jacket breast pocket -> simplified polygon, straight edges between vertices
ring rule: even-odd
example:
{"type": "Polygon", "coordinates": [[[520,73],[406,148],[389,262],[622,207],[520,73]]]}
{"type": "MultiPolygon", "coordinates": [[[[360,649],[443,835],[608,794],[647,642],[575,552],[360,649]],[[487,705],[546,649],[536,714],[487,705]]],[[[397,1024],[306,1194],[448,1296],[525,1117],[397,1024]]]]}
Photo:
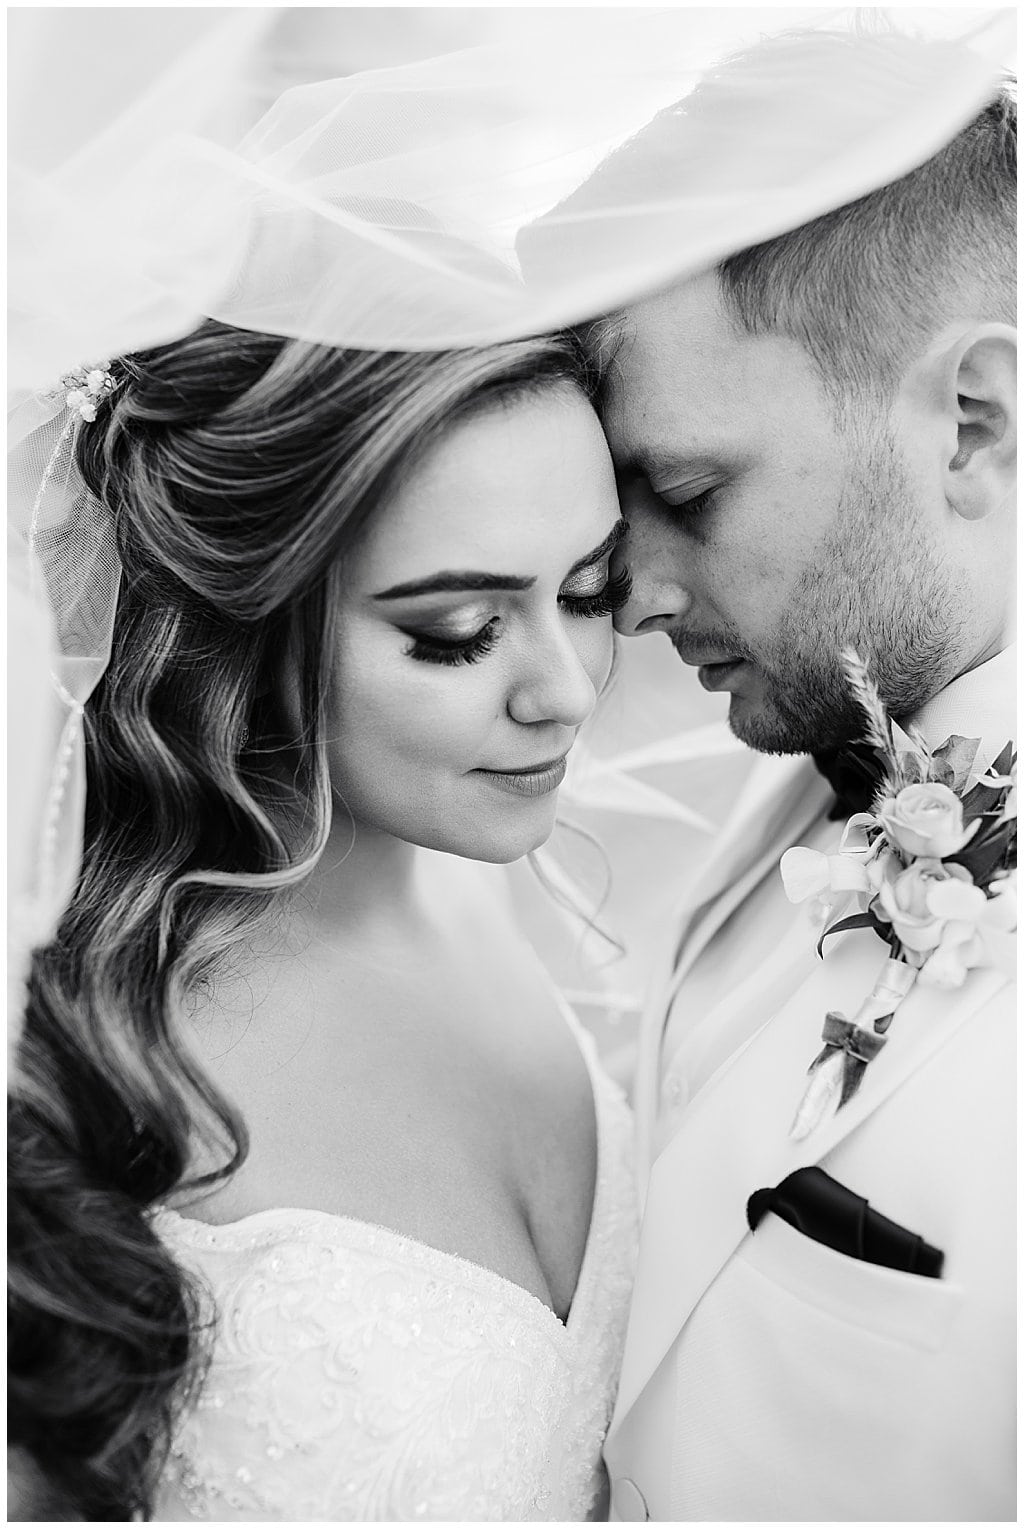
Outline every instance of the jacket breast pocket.
{"type": "Polygon", "coordinates": [[[957,1285],[864,1263],[815,1242],[769,1213],[709,1287],[680,1334],[674,1354],[674,1438],[679,1449],[673,1463],[672,1516],[679,1519],[855,1521],[950,1518],[949,1503],[956,1502],[949,1433],[956,1414],[955,1328],[965,1292],[957,1285]]]}
{"type": "Polygon", "coordinates": [[[946,1280],[928,1278],[875,1265],[840,1253],[806,1236],[770,1212],[739,1250],[739,1257],[754,1275],[778,1288],[779,1299],[809,1306],[838,1323],[855,1327],[888,1341],[932,1351],[942,1349],[963,1299],[963,1288],[946,1280]]]}

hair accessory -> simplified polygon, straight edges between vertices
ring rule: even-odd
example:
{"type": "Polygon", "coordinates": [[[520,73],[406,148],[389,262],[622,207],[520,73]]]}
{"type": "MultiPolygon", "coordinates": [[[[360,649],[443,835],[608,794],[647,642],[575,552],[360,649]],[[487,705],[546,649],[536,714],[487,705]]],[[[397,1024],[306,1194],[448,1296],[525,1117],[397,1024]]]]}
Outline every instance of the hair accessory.
{"type": "Polygon", "coordinates": [[[76,412],[84,422],[93,422],[97,416],[97,406],[103,397],[113,392],[117,385],[108,362],[101,362],[90,366],[83,366],[73,369],[61,378],[61,386],[66,389],[65,400],[66,406],[76,412]]]}
{"type": "Polygon", "coordinates": [[[30,786],[37,793],[27,806],[33,850],[22,858],[17,898],[26,907],[16,932],[16,959],[24,964],[28,946],[49,937],[73,889],[80,862],[85,793],[84,707],[107,664],[121,573],[114,516],[84,482],[75,456],[80,431],[97,418],[99,404],[120,385],[108,361],[75,366],[49,387],[15,405],[9,416],[9,580],[13,570],[25,596],[23,618],[32,606],[41,625],[32,650],[32,713],[40,738],[30,786]]]}

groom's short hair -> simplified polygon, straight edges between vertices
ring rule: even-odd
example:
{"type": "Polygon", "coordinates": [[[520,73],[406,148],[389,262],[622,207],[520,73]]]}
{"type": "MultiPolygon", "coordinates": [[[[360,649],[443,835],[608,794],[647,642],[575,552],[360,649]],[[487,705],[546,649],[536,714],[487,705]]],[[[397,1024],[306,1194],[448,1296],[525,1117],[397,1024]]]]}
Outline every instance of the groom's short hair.
{"type": "Polygon", "coordinates": [[[780,333],[798,341],[812,357],[829,390],[846,399],[855,393],[885,394],[897,384],[908,362],[944,324],[961,318],[1016,323],[1016,103],[1007,87],[931,159],[899,179],[789,232],[730,256],[716,268],[726,308],[745,331],[752,334],[780,333]]]}
{"type": "MultiPolygon", "coordinates": [[[[1015,322],[1016,262],[1016,106],[1009,79],[987,106],[932,158],[902,177],[843,206],[722,261],[716,269],[726,310],[743,331],[757,335],[778,333],[797,340],[814,361],[828,391],[841,404],[856,396],[879,399],[892,391],[909,362],[945,323],[958,319],[1015,322]]],[[[813,30],[779,35],[724,61],[687,97],[667,108],[605,160],[576,192],[520,237],[519,250],[528,269],[532,245],[542,250],[545,238],[568,241],[586,236],[587,223],[560,222],[560,214],[600,209],[623,188],[627,205],[641,184],[653,195],[659,185],[670,191],[674,158],[681,178],[706,176],[700,146],[719,132],[736,133],[735,93],[768,62],[783,81],[790,60],[806,72],[809,60],[825,81],[830,59],[849,47],[852,34],[813,30]]],[[[880,78],[917,40],[884,31],[871,40],[878,51],[880,78]]],[[[593,336],[604,358],[614,351],[618,328],[614,314],[593,336]]]]}

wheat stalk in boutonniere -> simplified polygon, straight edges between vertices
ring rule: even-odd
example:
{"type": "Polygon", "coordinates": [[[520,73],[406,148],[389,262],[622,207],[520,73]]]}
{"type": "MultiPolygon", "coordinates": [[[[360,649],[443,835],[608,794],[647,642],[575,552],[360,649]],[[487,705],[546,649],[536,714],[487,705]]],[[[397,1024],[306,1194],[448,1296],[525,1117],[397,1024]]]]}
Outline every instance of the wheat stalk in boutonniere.
{"type": "Polygon", "coordinates": [[[917,730],[904,730],[888,716],[867,664],[850,650],[842,658],[851,689],[865,717],[865,740],[878,756],[882,778],[869,813],[857,813],[848,822],[836,855],[826,856],[799,846],[785,852],[780,869],[791,901],[824,895],[830,906],[818,944],[819,955],[828,936],[860,929],[870,929],[889,946],[890,955],[853,1020],[834,1010],[827,1015],[822,1035],[824,1047],[809,1067],[810,1078],[790,1133],[798,1139],[855,1095],[869,1062],[883,1050],[894,1014],[916,982],[946,989],[962,986],[970,968],[995,965],[1012,967],[1016,909],[1016,753],[1009,742],[986,771],[974,768],[980,741],[954,735],[933,751],[917,730]]]}
{"type": "Polygon", "coordinates": [[[841,654],[842,664],[853,696],[860,706],[865,720],[864,742],[874,747],[892,773],[894,783],[899,775],[899,764],[893,745],[889,718],[876,684],[872,678],[867,664],[854,649],[848,648],[841,654]]]}

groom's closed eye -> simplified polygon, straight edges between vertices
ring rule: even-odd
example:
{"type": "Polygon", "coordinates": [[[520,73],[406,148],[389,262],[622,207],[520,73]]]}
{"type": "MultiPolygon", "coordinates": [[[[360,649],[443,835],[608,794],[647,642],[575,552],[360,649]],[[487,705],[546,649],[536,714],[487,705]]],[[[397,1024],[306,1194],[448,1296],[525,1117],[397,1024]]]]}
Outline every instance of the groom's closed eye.
{"type": "Polygon", "coordinates": [[[667,507],[690,516],[701,514],[711,507],[717,490],[714,486],[695,494],[690,490],[675,490],[671,489],[659,492],[658,496],[667,507]]]}
{"type": "Polygon", "coordinates": [[[713,495],[722,485],[721,464],[688,462],[684,465],[676,461],[647,479],[650,490],[662,503],[671,508],[696,512],[708,505],[713,495]]]}

